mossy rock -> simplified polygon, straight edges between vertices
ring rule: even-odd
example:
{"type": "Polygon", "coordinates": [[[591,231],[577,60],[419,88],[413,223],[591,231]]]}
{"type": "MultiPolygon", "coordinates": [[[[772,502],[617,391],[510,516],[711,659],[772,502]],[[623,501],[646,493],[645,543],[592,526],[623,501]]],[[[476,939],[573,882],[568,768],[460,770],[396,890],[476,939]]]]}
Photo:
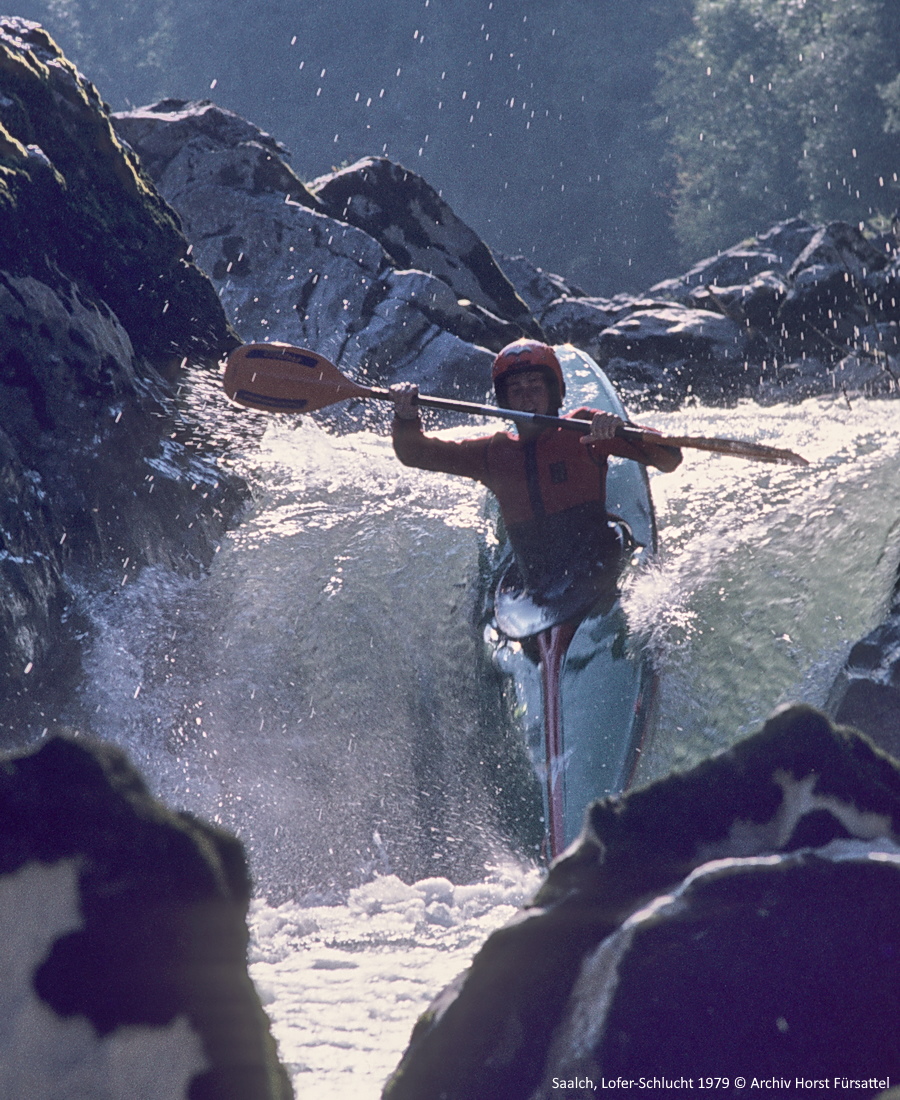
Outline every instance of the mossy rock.
{"type": "Polygon", "coordinates": [[[177,217],[142,171],[138,157],[114,135],[108,110],[94,86],[67,60],[51,37],[38,25],[17,17],[0,18],[0,268],[16,275],[31,275],[53,286],[60,273],[76,282],[85,296],[102,300],[115,312],[131,338],[136,353],[159,365],[177,358],[213,360],[238,343],[210,282],[191,260],[177,217]]]}

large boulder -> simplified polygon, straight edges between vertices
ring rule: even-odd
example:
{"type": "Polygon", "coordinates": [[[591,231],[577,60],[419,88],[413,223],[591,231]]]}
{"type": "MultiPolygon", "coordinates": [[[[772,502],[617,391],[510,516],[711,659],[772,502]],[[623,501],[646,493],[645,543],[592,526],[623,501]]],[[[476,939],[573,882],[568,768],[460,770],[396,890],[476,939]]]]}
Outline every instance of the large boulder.
{"type": "Polygon", "coordinates": [[[337,216],[320,191],[303,186],[286,163],[286,152],[261,131],[209,102],[165,102],[114,116],[117,130],[144,158],[161,192],[179,214],[197,262],[213,281],[234,325],[246,342],[275,340],[312,348],[361,381],[383,383],[414,376],[423,386],[474,399],[484,397],[491,347],[520,332],[476,303],[470,308],[459,302],[453,288],[429,271],[399,263],[369,231],[337,216]]]}
{"type": "Polygon", "coordinates": [[[594,351],[598,361],[625,392],[640,394],[653,384],[653,366],[663,369],[665,382],[661,377],[658,383],[661,394],[675,390],[683,397],[690,393],[710,403],[727,402],[752,390],[759,378],[747,371],[747,339],[745,330],[732,319],[717,312],[688,308],[676,303],[661,304],[643,303],[604,329],[596,338],[594,351]]]}
{"type": "Polygon", "coordinates": [[[559,1082],[582,1084],[566,1095],[593,1096],[589,1083],[621,1079],[657,1081],[656,1096],[700,1088],[700,1077],[744,1077],[745,1085],[771,1095],[783,1092],[773,1081],[825,1080],[832,1089],[877,1096],[900,1067],[895,1023],[900,1006],[897,917],[900,907],[900,854],[857,840],[822,852],[724,860],[702,866],[678,888],[635,914],[586,958],[550,1052],[542,1083],[531,1097],[554,1098],[559,1082]]]}
{"type": "Polygon", "coordinates": [[[430,273],[450,286],[457,298],[487,311],[488,316],[505,320],[510,324],[501,328],[499,337],[505,342],[524,334],[538,338],[542,335],[529,310],[493,256],[488,247],[421,176],[383,157],[367,157],[355,164],[313,181],[309,187],[332,216],[355,225],[379,241],[400,269],[414,268],[430,273]]]}
{"type": "MultiPolygon", "coordinates": [[[[900,938],[896,918],[900,887],[900,766],[855,730],[832,726],[822,713],[799,705],[779,712],[757,733],[691,770],[590,806],[581,838],[555,862],[537,897],[514,921],[488,938],[469,970],[441,995],[416,1026],[408,1050],[384,1093],[387,1100],[439,1095],[448,1100],[479,1095],[514,1100],[551,1096],[578,1080],[709,1074],[898,1076],[900,1061],[895,1029],[900,1001],[900,938]]],[[[571,1095],[593,1095],[592,1088],[572,1086],[571,1095]]]]}
{"type": "Polygon", "coordinates": [[[181,359],[214,360],[237,343],[211,285],[192,262],[174,214],[143,175],[133,154],[117,140],[106,108],[93,85],[80,75],[40,26],[13,16],[0,18],[0,269],[17,276],[32,276],[54,287],[70,279],[78,285],[82,296],[106,303],[126,330],[137,354],[159,367],[181,359]]]}
{"type": "Polygon", "coordinates": [[[133,148],[139,149],[142,166],[162,188],[176,193],[207,176],[218,177],[220,182],[258,193],[275,193],[301,205],[317,210],[319,204],[287,162],[287,149],[267,133],[230,111],[224,110],[210,100],[194,101],[166,99],[153,105],[114,116],[115,132],[133,148]],[[239,151],[238,155],[225,156],[227,151],[239,151]]]}
{"type": "Polygon", "coordinates": [[[250,885],[243,850],[236,839],[185,814],[172,813],[155,800],[123,754],[110,746],[55,736],[27,755],[4,758],[0,776],[0,952],[2,1023],[0,1027],[0,1094],[8,1100],[73,1100],[86,1096],[125,1100],[289,1100],[293,1092],[279,1061],[268,1023],[246,969],[250,885]]]}
{"type": "Polygon", "coordinates": [[[798,217],[777,224],[766,231],[698,262],[684,274],[655,284],[647,293],[657,297],[692,305],[694,293],[710,286],[725,287],[742,285],[765,272],[785,275],[816,234],[817,227],[798,217]]]}

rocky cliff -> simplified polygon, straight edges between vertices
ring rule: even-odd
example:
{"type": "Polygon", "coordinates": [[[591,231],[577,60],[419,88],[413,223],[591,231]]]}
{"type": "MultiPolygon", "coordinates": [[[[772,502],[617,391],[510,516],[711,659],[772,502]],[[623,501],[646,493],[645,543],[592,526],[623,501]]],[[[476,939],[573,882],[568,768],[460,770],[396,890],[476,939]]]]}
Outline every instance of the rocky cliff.
{"type": "Polygon", "coordinates": [[[176,406],[170,381],[181,364],[210,365],[238,341],[211,284],[192,260],[177,217],[115,134],[97,90],[73,68],[42,29],[17,18],[0,20],[0,447],[4,493],[0,509],[0,731],[7,744],[54,712],[58,716],[77,681],[86,624],[79,618],[78,588],[116,587],[150,563],[195,571],[209,561],[217,539],[240,503],[241,492],[202,451],[197,433],[176,406]]]}

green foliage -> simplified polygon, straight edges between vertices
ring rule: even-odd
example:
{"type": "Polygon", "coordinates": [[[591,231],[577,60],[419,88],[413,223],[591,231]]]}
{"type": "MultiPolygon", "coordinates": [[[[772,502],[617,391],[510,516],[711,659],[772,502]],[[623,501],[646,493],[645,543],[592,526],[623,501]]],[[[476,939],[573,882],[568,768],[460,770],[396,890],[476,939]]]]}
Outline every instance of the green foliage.
{"type": "Polygon", "coordinates": [[[855,223],[883,216],[896,205],[900,120],[900,8],[895,0],[696,0],[693,31],[668,48],[661,63],[662,79],[657,95],[670,138],[678,179],[675,230],[688,261],[749,235],[786,216],[802,215],[814,221],[845,220],[855,223]]]}

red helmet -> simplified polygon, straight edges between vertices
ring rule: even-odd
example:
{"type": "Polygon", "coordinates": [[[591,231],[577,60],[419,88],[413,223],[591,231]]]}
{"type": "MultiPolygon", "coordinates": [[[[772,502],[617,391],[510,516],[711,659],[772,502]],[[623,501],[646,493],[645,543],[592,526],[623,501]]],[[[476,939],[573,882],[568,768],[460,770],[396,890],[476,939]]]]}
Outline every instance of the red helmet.
{"type": "Polygon", "coordinates": [[[497,354],[492,367],[492,379],[496,396],[501,402],[505,400],[505,384],[512,375],[528,371],[541,370],[547,377],[558,398],[555,404],[560,406],[565,395],[565,381],[559,360],[552,347],[539,341],[523,338],[508,345],[497,354]]]}

